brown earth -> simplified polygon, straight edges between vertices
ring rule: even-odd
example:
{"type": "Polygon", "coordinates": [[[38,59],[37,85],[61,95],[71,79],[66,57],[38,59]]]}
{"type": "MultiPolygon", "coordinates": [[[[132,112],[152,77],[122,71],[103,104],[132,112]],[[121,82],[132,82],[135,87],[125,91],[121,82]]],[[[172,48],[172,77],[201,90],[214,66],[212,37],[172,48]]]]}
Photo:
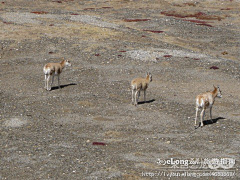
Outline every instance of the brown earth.
{"type": "MultiPolygon", "coordinates": [[[[0,83],[0,157],[0,179],[169,179],[169,175],[177,176],[179,172],[199,173],[199,176],[206,172],[221,173],[236,173],[230,179],[239,179],[240,113],[239,107],[240,103],[240,62],[239,57],[240,33],[240,21],[239,17],[240,1],[236,0],[188,1],[179,0],[169,1],[145,0],[117,0],[107,1],[91,0],[87,1],[65,0],[56,1],[52,0],[31,1],[23,0],[0,1],[0,46],[1,50],[0,83]],[[206,114],[203,128],[194,129],[195,105],[195,98],[197,94],[213,89],[213,84],[220,86],[224,98],[216,99],[213,109],[213,124],[210,119],[208,110],[206,114]],[[220,167],[216,170],[202,167],[173,167],[158,162],[172,158],[176,160],[200,160],[216,158],[231,158],[236,161],[234,166],[227,170],[220,167]],[[61,76],[61,89],[57,89],[57,81],[50,92],[44,89],[44,75],[42,69],[47,62],[58,62],[62,58],[72,61],[72,67],[65,69],[61,76]],[[145,76],[146,72],[151,72],[154,78],[147,91],[147,103],[142,102],[136,107],[131,104],[131,96],[130,81],[136,77],[145,76]]],[[[226,179],[226,177],[212,174],[199,179],[226,179]]],[[[191,179],[194,177],[171,177],[171,179],[191,179]]]]}

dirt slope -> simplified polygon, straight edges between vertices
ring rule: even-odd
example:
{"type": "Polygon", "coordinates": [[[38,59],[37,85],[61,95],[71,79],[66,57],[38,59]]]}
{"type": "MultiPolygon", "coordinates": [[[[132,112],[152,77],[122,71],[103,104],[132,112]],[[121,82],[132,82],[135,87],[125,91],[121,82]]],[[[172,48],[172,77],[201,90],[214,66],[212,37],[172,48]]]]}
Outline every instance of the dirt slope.
{"type": "MultiPolygon", "coordinates": [[[[239,90],[240,80],[240,22],[239,18],[240,2],[236,0],[226,1],[185,1],[181,0],[165,1],[149,0],[145,1],[133,0],[120,0],[106,1],[92,0],[88,1],[64,0],[57,1],[51,0],[32,1],[22,0],[0,1],[0,46],[1,50],[0,83],[0,179],[150,179],[148,172],[155,173],[153,179],[168,179],[167,173],[188,172],[217,172],[207,167],[183,167],[175,169],[157,162],[160,160],[175,159],[181,160],[223,158],[233,158],[236,162],[234,167],[222,172],[234,172],[232,179],[239,179],[239,160],[240,94],[239,90]],[[213,124],[209,118],[209,111],[207,111],[203,128],[194,129],[195,105],[195,98],[197,94],[213,89],[213,84],[220,86],[224,98],[216,99],[213,109],[213,124]],[[58,89],[56,80],[52,91],[48,92],[44,88],[44,77],[42,69],[46,62],[58,62],[62,58],[69,59],[72,63],[72,67],[64,69],[61,79],[62,89],[58,89]],[[141,103],[136,107],[131,104],[130,81],[136,77],[144,77],[147,71],[153,74],[153,80],[147,91],[147,103],[141,103]]],[[[227,177],[213,177],[209,175],[200,179],[214,178],[225,179],[227,177]]],[[[193,179],[182,175],[181,179],[193,179]]]]}

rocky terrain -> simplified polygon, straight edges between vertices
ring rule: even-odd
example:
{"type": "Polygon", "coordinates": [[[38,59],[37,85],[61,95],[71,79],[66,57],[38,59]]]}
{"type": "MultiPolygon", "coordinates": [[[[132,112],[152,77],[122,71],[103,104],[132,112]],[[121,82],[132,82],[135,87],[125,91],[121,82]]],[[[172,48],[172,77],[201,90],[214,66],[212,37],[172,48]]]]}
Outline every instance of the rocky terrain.
{"type": "Polygon", "coordinates": [[[172,0],[159,1],[155,0],[113,0],[109,1],[91,0],[43,0],[39,1],[19,0],[0,0],[0,7],[0,99],[0,179],[154,179],[177,179],[194,179],[190,175],[178,177],[179,173],[199,173],[200,179],[239,179],[240,115],[240,50],[240,21],[239,17],[240,0],[212,0],[208,1],[172,0]],[[213,107],[213,123],[210,119],[209,110],[207,110],[203,128],[194,129],[195,107],[195,97],[200,93],[213,89],[213,85],[219,85],[223,95],[221,99],[217,98],[213,107]],[[65,68],[61,76],[61,89],[58,89],[56,80],[51,91],[44,90],[44,81],[43,66],[49,62],[60,62],[62,58],[70,60],[73,66],[65,68]],[[201,161],[205,159],[215,159],[230,158],[236,161],[231,169],[203,167],[178,166],[174,168],[171,164],[164,164],[171,158],[175,160],[201,161]],[[130,83],[133,78],[146,76],[146,72],[152,72],[153,79],[147,91],[147,103],[142,102],[144,96],[140,96],[140,103],[136,107],[131,104],[131,92],[130,83]],[[213,174],[203,176],[204,172],[217,173],[234,173],[231,177],[213,174]]]}

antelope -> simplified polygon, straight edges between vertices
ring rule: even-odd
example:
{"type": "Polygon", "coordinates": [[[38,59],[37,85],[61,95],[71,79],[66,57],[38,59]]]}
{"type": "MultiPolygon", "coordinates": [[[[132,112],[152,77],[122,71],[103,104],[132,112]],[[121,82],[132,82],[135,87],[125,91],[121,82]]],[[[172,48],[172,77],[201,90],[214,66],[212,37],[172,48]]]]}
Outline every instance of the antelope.
{"type": "Polygon", "coordinates": [[[59,63],[48,63],[44,66],[43,71],[45,75],[45,86],[44,88],[49,91],[50,91],[54,80],[54,76],[57,75],[58,77],[58,86],[60,90],[60,75],[62,71],[65,66],[71,66],[71,64],[69,60],[63,60],[59,63]],[[49,88],[49,84],[50,76],[52,76],[52,82],[49,88]]]}
{"type": "Polygon", "coordinates": [[[200,113],[201,123],[201,127],[203,127],[203,121],[205,113],[205,110],[208,108],[210,108],[210,117],[212,122],[213,122],[212,117],[212,107],[214,103],[216,97],[221,98],[222,96],[220,88],[213,85],[214,89],[213,91],[209,91],[198,95],[196,98],[196,112],[195,125],[195,129],[197,125],[197,117],[199,108],[202,108],[201,115],[200,113]]]}
{"type": "Polygon", "coordinates": [[[148,87],[150,82],[152,81],[152,77],[151,73],[147,73],[146,78],[136,78],[131,81],[132,97],[132,104],[136,106],[138,104],[138,100],[140,96],[140,91],[144,91],[144,102],[146,102],[146,91],[148,87]]]}

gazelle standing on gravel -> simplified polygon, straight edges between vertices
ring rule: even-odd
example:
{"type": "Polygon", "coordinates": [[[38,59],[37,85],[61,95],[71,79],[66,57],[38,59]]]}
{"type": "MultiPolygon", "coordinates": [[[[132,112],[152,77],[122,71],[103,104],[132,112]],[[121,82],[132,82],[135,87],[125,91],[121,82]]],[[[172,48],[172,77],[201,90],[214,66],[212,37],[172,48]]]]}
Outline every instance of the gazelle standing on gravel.
{"type": "Polygon", "coordinates": [[[148,87],[150,82],[152,81],[152,77],[151,73],[147,73],[146,78],[136,78],[131,81],[132,97],[132,104],[134,104],[136,106],[138,104],[138,100],[140,95],[140,91],[144,91],[144,100],[146,103],[146,91],[148,87]]]}
{"type": "Polygon", "coordinates": [[[43,71],[45,75],[45,86],[44,88],[49,91],[51,90],[52,85],[54,81],[54,76],[57,75],[58,77],[58,86],[60,90],[60,75],[65,66],[71,66],[71,64],[69,60],[63,60],[59,63],[48,63],[44,66],[43,71]],[[51,75],[52,77],[52,82],[49,88],[49,82],[51,75]]]}
{"type": "Polygon", "coordinates": [[[213,85],[215,90],[207,92],[200,94],[196,97],[196,112],[195,125],[196,128],[197,124],[197,117],[199,108],[202,108],[201,115],[200,113],[201,123],[201,128],[203,125],[203,121],[205,113],[205,110],[208,108],[210,108],[210,117],[212,121],[212,107],[214,103],[216,97],[221,98],[222,96],[220,88],[213,85]]]}

